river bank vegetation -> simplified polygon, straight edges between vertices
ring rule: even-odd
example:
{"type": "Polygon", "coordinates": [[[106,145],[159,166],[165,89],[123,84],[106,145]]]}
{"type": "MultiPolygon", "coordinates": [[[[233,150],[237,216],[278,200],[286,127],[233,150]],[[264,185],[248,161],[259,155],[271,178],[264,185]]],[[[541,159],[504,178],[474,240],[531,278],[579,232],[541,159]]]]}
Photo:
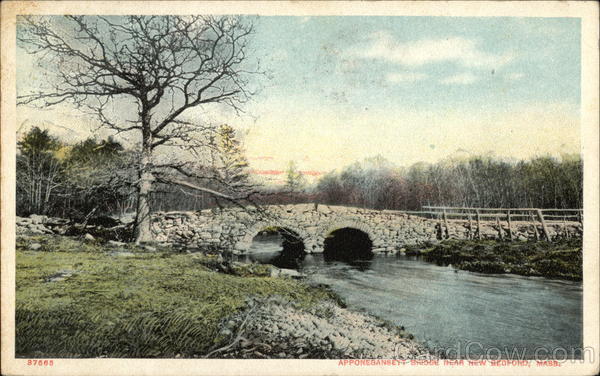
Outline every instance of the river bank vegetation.
{"type": "Polygon", "coordinates": [[[214,254],[178,252],[174,249],[102,241],[89,238],[44,235],[18,237],[16,252],[16,354],[20,357],[173,357],[194,358],[206,357],[283,358],[331,358],[361,354],[368,356],[391,356],[399,345],[401,357],[430,357],[429,353],[400,329],[364,314],[350,312],[344,309],[339,299],[327,289],[284,277],[273,277],[271,265],[228,265],[225,269],[220,255],[214,254]],[[289,313],[298,316],[298,322],[289,323],[289,313]],[[226,269],[227,273],[213,271],[226,269]]]}
{"type": "Polygon", "coordinates": [[[548,278],[581,281],[582,277],[583,256],[581,239],[567,239],[556,242],[508,242],[488,241],[446,240],[432,247],[418,248],[408,248],[406,254],[421,256],[427,261],[434,262],[440,265],[451,265],[456,268],[474,272],[500,274],[509,273],[527,276],[540,276],[548,278]]]}

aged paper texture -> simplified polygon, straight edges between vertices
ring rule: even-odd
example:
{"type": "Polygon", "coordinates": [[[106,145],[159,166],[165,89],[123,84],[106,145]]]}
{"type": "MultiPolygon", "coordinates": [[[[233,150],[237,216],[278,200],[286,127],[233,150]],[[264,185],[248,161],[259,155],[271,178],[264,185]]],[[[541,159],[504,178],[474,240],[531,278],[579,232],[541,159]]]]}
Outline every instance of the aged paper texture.
{"type": "Polygon", "coordinates": [[[2,303],[1,350],[3,375],[414,375],[598,374],[600,365],[598,204],[599,196],[598,2],[548,1],[359,2],[355,1],[6,1],[1,3],[1,239],[2,303]]]}

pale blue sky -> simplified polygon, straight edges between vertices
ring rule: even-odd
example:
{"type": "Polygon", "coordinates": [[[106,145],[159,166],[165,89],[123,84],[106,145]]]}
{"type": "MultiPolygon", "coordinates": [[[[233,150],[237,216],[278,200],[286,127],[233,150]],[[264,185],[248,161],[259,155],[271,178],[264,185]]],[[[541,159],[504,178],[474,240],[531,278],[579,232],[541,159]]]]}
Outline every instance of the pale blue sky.
{"type": "Polygon", "coordinates": [[[335,106],[345,110],[361,108],[379,109],[394,106],[410,107],[425,110],[432,109],[481,106],[492,110],[517,104],[559,101],[578,107],[580,99],[580,63],[579,18],[527,18],[392,17],[261,17],[257,25],[254,45],[266,68],[272,71],[274,78],[269,88],[263,92],[264,98],[285,97],[289,100],[294,97],[298,106],[335,106]],[[390,52],[368,56],[371,47],[383,38],[391,42],[382,45],[390,52]],[[420,57],[414,55],[440,51],[449,47],[455,51],[436,60],[434,55],[420,57]]]}
{"type": "MultiPolygon", "coordinates": [[[[225,121],[244,130],[245,143],[252,167],[258,170],[283,170],[290,160],[296,160],[302,170],[327,171],[378,154],[397,164],[406,166],[419,161],[433,162],[456,155],[457,150],[468,155],[487,154],[519,159],[548,154],[575,153],[580,152],[580,20],[576,18],[462,17],[368,17],[350,16],[276,17],[262,16],[257,18],[249,56],[259,59],[273,78],[262,82],[263,88],[245,107],[246,115],[239,117],[224,109],[208,106],[189,113],[195,118],[218,123],[225,121]]],[[[18,114],[20,121],[43,119],[81,130],[82,121],[67,108],[40,111],[20,107],[18,114]]],[[[28,56],[18,51],[21,82],[32,82],[37,73],[28,56]]]]}
{"type": "Polygon", "coordinates": [[[263,152],[277,157],[269,162],[272,168],[283,166],[285,158],[300,160],[306,169],[327,169],[379,153],[398,164],[407,165],[421,160],[431,162],[452,156],[460,149],[472,154],[493,153],[501,157],[528,158],[538,155],[579,152],[580,62],[580,20],[573,18],[527,18],[505,17],[468,18],[460,17],[261,17],[258,21],[253,47],[265,66],[274,76],[248,110],[258,116],[249,132],[248,149],[253,153],[263,152]]]}

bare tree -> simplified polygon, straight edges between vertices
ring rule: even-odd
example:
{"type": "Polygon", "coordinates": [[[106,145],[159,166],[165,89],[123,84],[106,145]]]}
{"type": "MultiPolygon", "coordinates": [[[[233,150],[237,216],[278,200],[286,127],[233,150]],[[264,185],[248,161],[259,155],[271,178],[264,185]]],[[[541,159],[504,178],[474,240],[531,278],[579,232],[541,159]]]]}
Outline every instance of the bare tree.
{"type": "MultiPolygon", "coordinates": [[[[232,16],[133,16],[121,17],[81,16],[47,17],[27,16],[18,21],[18,43],[28,52],[39,56],[38,63],[53,76],[48,86],[18,95],[18,105],[36,105],[45,107],[68,102],[87,113],[96,116],[102,126],[113,130],[117,133],[130,132],[136,133],[139,143],[136,242],[151,241],[149,196],[158,170],[188,171],[196,161],[159,161],[156,150],[168,146],[174,146],[199,153],[199,149],[207,145],[203,138],[207,128],[182,117],[189,116],[190,109],[213,103],[221,103],[238,111],[253,93],[249,86],[249,75],[258,72],[258,65],[250,63],[247,57],[249,38],[253,31],[253,25],[247,18],[232,16]]],[[[230,194],[226,194],[192,184],[190,188],[197,189],[234,201],[240,197],[230,194]]],[[[171,179],[175,183],[186,185],[186,181],[171,179]]],[[[168,174],[162,173],[162,183],[168,174]]]]}

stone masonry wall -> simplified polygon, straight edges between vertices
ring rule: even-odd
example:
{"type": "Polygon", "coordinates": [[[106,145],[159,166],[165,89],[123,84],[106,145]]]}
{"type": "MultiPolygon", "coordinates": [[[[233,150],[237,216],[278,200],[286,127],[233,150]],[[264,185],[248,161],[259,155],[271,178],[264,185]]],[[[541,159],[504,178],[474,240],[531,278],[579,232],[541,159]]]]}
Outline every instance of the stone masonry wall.
{"type": "MultiPolygon", "coordinates": [[[[295,232],[304,243],[306,252],[318,253],[323,251],[325,237],[333,231],[345,227],[355,228],[368,234],[372,242],[374,252],[395,252],[404,246],[437,241],[442,237],[446,237],[446,227],[437,220],[391,211],[384,211],[346,207],[309,204],[297,204],[295,205],[271,205],[262,208],[263,212],[233,208],[203,210],[198,212],[158,212],[153,214],[152,228],[156,241],[166,243],[176,243],[198,248],[209,247],[241,253],[247,250],[258,233],[268,227],[280,227],[295,232]]],[[[532,239],[542,236],[541,226],[535,227],[527,222],[514,222],[513,227],[513,235],[515,239],[522,240],[532,239]]],[[[447,232],[449,238],[464,239],[470,237],[468,221],[449,221],[447,232]]],[[[573,236],[581,236],[581,226],[578,222],[566,225],[548,225],[551,237],[566,235],[573,236]]],[[[487,239],[500,237],[496,223],[484,222],[482,226],[482,236],[487,239]]],[[[508,238],[507,224],[501,224],[503,234],[508,238]]]]}

